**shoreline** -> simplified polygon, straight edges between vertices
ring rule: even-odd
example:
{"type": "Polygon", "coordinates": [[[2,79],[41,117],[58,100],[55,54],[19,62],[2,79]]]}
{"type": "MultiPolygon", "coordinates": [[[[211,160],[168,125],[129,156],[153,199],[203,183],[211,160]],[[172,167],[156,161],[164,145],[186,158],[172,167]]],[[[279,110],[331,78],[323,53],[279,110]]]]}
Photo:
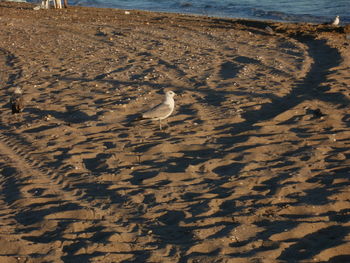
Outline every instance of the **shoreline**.
{"type": "Polygon", "coordinates": [[[268,26],[273,24],[280,25],[278,24],[285,25],[288,29],[288,25],[295,27],[299,26],[304,27],[311,33],[315,33],[319,30],[326,32],[335,32],[349,34],[350,30],[350,24],[342,24],[338,26],[332,26],[331,24],[321,23],[290,21],[281,21],[269,19],[240,18],[231,17],[209,16],[199,14],[185,13],[177,13],[169,12],[153,11],[134,9],[123,9],[104,7],[78,6],[71,6],[67,9],[56,9],[52,8],[48,10],[31,10],[33,5],[33,9],[37,4],[27,2],[10,2],[5,1],[3,6],[7,6],[6,3],[11,7],[13,3],[14,5],[18,4],[20,9],[37,12],[39,15],[41,11],[42,12],[50,12],[50,16],[56,12],[60,15],[75,10],[76,13],[78,9],[85,10],[96,10],[107,11],[107,13],[111,13],[116,12],[116,14],[120,14],[128,16],[130,14],[125,14],[125,11],[131,11],[130,16],[135,15],[147,16],[154,17],[163,16],[171,18],[181,17],[185,17],[197,19],[203,19],[203,21],[216,21],[220,22],[221,21],[231,23],[245,23],[253,25],[254,24],[260,26],[264,25],[268,26]]]}
{"type": "MultiPolygon", "coordinates": [[[[201,15],[211,17],[227,18],[238,19],[247,19],[278,22],[305,23],[320,24],[324,23],[329,22],[334,19],[336,15],[340,15],[343,25],[350,24],[350,18],[347,14],[334,11],[334,16],[315,14],[299,13],[285,13],[282,11],[262,10],[250,7],[256,11],[251,14],[246,10],[236,14],[237,15],[227,13],[220,8],[218,8],[222,11],[216,10],[212,10],[213,7],[200,9],[193,9],[191,4],[188,8],[184,8],[174,7],[173,9],[165,8],[157,7],[159,8],[149,7],[149,8],[140,6],[139,8],[135,8],[127,5],[123,7],[122,5],[118,5],[114,6],[110,4],[109,6],[97,6],[93,4],[90,5],[87,3],[86,7],[105,8],[115,8],[123,10],[138,10],[154,12],[158,12],[178,14],[193,15],[201,15]]],[[[73,4],[73,6],[82,6],[78,4],[78,5],[73,4]]]]}
{"type": "MultiPolygon", "coordinates": [[[[300,15],[302,14],[286,14],[284,15],[290,17],[307,16],[313,19],[309,21],[305,20],[294,20],[290,18],[289,19],[267,18],[262,18],[251,16],[233,17],[235,16],[214,14],[211,15],[203,13],[204,14],[192,12],[169,11],[155,10],[139,9],[135,9],[115,7],[99,7],[91,5],[82,6],[78,5],[70,5],[70,7],[78,7],[97,8],[117,10],[124,11],[133,11],[161,13],[167,14],[178,15],[182,15],[195,16],[211,18],[223,19],[244,20],[249,20],[265,22],[289,23],[299,23],[303,24],[322,25],[326,24],[326,17],[319,17],[308,14],[300,15]]],[[[345,26],[350,25],[350,21],[345,21],[341,20],[341,26],[345,26]]],[[[31,4],[36,6],[38,4],[30,2],[26,2],[8,1],[9,2],[31,4]]],[[[331,17],[327,19],[332,19],[331,17]]]]}
{"type": "Polygon", "coordinates": [[[332,26],[214,18],[133,10],[128,16],[124,10],[87,7],[75,7],[59,10],[32,10],[33,4],[0,2],[0,94],[1,98],[0,137],[0,202],[2,229],[0,236],[0,261],[5,263],[20,262],[208,262],[262,263],[275,262],[339,262],[350,261],[349,169],[350,165],[349,70],[350,26],[332,26]],[[176,92],[174,112],[163,122],[161,131],[157,121],[135,122],[137,116],[162,100],[164,89],[176,92]],[[8,104],[14,87],[22,87],[26,106],[22,114],[12,115],[8,104]]]}

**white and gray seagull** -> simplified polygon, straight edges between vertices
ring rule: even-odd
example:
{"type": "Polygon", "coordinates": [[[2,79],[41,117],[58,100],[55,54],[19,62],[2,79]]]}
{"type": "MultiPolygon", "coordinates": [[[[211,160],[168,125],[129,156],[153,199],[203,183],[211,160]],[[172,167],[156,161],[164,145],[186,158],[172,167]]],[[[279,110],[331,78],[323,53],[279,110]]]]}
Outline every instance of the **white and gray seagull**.
{"type": "Polygon", "coordinates": [[[340,19],[338,15],[337,15],[332,23],[332,25],[336,26],[339,25],[340,21],[340,19]]]}
{"type": "Polygon", "coordinates": [[[161,120],[165,119],[171,115],[174,109],[175,105],[174,97],[176,94],[172,91],[166,91],[165,94],[165,98],[163,102],[153,108],[142,114],[142,118],[154,120],[159,120],[159,124],[160,130],[162,129],[161,124],[161,120]]]}

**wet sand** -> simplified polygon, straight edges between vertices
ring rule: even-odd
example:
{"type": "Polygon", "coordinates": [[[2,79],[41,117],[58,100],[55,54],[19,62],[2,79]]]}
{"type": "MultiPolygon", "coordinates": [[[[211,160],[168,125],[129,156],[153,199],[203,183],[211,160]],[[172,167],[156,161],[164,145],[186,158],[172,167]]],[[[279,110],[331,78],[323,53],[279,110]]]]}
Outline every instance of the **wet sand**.
{"type": "Polygon", "coordinates": [[[128,14],[121,10],[74,7],[64,10],[34,10],[31,4],[0,2],[0,83],[1,91],[0,146],[0,262],[7,262],[246,262],[350,262],[350,193],[349,189],[350,155],[349,73],[350,53],[349,27],[334,27],[325,25],[289,24],[133,11],[128,14]],[[159,130],[159,122],[135,121],[136,117],[163,98],[164,89],[176,92],[174,113],[162,123],[163,130],[159,130]],[[15,86],[24,89],[26,107],[23,113],[12,116],[8,101],[15,86]]]}

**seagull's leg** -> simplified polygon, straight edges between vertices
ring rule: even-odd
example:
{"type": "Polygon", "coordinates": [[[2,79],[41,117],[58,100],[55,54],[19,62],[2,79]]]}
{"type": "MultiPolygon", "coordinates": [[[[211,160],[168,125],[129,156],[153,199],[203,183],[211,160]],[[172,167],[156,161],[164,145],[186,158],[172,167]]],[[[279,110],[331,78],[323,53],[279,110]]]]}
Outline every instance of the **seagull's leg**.
{"type": "Polygon", "coordinates": [[[159,122],[160,130],[162,130],[161,124],[161,120],[159,118],[159,122]]]}

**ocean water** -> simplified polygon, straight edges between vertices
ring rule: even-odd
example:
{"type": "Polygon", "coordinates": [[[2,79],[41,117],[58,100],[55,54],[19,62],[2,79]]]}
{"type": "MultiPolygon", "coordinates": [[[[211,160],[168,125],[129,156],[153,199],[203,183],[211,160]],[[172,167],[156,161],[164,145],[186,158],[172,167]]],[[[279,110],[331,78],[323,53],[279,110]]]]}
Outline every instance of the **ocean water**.
{"type": "MultiPolygon", "coordinates": [[[[339,15],[343,24],[350,24],[350,0],[68,0],[69,5],[74,5],[98,7],[125,9],[136,9],[152,11],[156,11],[180,13],[193,14],[209,16],[237,18],[283,21],[290,22],[305,22],[318,23],[329,22],[337,15],[339,15]]],[[[29,0],[32,1],[39,1],[37,0],[29,0]]]]}

